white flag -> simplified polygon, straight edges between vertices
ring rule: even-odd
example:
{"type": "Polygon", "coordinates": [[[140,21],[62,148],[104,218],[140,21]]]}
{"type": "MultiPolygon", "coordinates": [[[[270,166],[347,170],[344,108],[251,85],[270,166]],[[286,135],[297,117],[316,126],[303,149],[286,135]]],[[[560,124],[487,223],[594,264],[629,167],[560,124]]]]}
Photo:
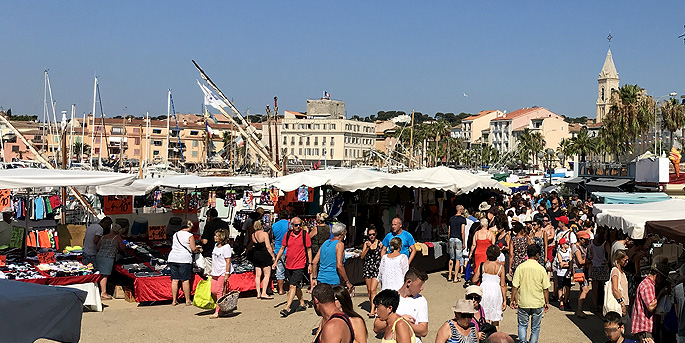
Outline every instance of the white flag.
{"type": "Polygon", "coordinates": [[[205,105],[209,105],[217,109],[221,109],[224,107],[228,107],[228,106],[225,102],[214,95],[210,89],[209,89],[204,85],[199,82],[199,80],[196,80],[201,89],[204,94],[204,97],[205,105]]]}

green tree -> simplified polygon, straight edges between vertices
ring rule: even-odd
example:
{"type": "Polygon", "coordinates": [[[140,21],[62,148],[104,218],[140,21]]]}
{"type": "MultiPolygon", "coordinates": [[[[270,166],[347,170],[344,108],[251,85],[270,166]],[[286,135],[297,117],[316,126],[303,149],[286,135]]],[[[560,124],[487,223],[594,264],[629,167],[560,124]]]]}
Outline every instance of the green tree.
{"type": "MultiPolygon", "coordinates": [[[[571,147],[570,151],[572,155],[578,155],[581,157],[581,161],[585,161],[587,155],[591,154],[594,150],[595,143],[593,139],[589,135],[587,127],[582,127],[577,135],[571,139],[571,147]]],[[[564,153],[565,155],[570,156],[569,154],[564,153]]]]}
{"type": "Polygon", "coordinates": [[[81,157],[88,156],[90,153],[90,145],[79,142],[74,142],[72,146],[73,153],[74,153],[79,161],[83,158],[81,157]],[[84,156],[81,155],[81,149],[83,146],[83,154],[84,156]]]}
{"type": "Polygon", "coordinates": [[[683,104],[679,103],[676,98],[672,98],[662,102],[661,113],[664,119],[664,123],[666,127],[670,132],[671,139],[669,143],[669,151],[673,144],[673,132],[685,126],[685,110],[683,104]]]}
{"type": "Polygon", "coordinates": [[[543,150],[545,146],[545,141],[540,132],[534,132],[527,128],[517,138],[519,154],[522,158],[522,161],[526,164],[530,162],[536,165],[537,159],[537,153],[543,150]]]}
{"type": "Polygon", "coordinates": [[[636,85],[627,84],[612,92],[610,109],[604,119],[603,130],[600,131],[609,153],[613,155],[615,160],[619,159],[622,154],[632,152],[632,147],[631,143],[648,130],[653,122],[655,101],[652,97],[646,94],[645,90],[636,85]]]}
{"type": "Polygon", "coordinates": [[[448,135],[451,130],[451,126],[447,120],[443,119],[438,119],[440,120],[435,121],[429,125],[428,130],[430,134],[433,138],[433,149],[434,166],[437,166],[439,158],[441,159],[438,153],[438,147],[440,143],[441,137],[448,135]]]}

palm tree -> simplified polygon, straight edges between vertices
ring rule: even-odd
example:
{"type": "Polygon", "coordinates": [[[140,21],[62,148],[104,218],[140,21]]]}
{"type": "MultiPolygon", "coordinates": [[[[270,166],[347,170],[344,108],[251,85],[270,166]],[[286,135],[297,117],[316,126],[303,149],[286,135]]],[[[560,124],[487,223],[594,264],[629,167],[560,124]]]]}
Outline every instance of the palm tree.
{"type": "Polygon", "coordinates": [[[593,152],[593,142],[592,137],[589,136],[587,127],[582,127],[580,131],[576,136],[571,139],[571,145],[570,154],[563,153],[568,156],[576,154],[581,156],[581,161],[586,161],[586,156],[593,152]]]}
{"type": "Polygon", "coordinates": [[[664,123],[666,127],[670,132],[671,139],[669,149],[673,146],[673,132],[685,126],[685,109],[683,104],[679,103],[676,98],[672,98],[663,102],[661,108],[661,113],[664,119],[664,123]]]}
{"type": "Polygon", "coordinates": [[[434,147],[434,166],[437,166],[438,160],[438,147],[440,139],[445,136],[450,132],[451,128],[450,124],[444,119],[440,119],[435,121],[429,125],[429,130],[433,137],[434,147]]]}
{"type": "Polygon", "coordinates": [[[545,141],[540,132],[534,132],[526,128],[517,138],[519,146],[519,152],[522,157],[524,157],[524,162],[527,163],[532,160],[535,165],[537,162],[537,153],[543,150],[545,146],[545,141]],[[532,155],[532,159],[528,158],[532,155]]]}
{"type": "Polygon", "coordinates": [[[621,155],[632,151],[631,143],[649,129],[654,118],[654,109],[655,103],[654,98],[646,94],[645,90],[636,85],[631,85],[627,84],[612,92],[611,97],[611,104],[609,112],[604,119],[603,129],[600,133],[607,144],[608,151],[618,160],[621,155]]]}

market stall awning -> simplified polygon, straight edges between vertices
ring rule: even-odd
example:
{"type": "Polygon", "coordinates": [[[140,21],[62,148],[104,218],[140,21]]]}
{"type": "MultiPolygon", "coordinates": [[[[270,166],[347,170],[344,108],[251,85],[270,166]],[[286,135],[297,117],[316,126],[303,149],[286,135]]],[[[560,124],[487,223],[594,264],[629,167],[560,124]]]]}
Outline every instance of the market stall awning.
{"type": "Polygon", "coordinates": [[[621,179],[603,178],[593,180],[586,182],[586,186],[588,190],[593,191],[610,191],[621,190],[621,186],[622,187],[633,181],[630,179],[621,179]]]}
{"type": "Polygon", "coordinates": [[[72,186],[76,187],[99,186],[121,187],[129,185],[135,180],[136,176],[132,174],[119,173],[96,171],[73,170],[40,169],[34,168],[23,168],[19,169],[12,169],[0,170],[0,189],[15,188],[56,187],[65,187],[72,186]]]}
{"type": "Polygon", "coordinates": [[[636,193],[614,192],[593,192],[592,195],[598,198],[603,204],[639,204],[669,200],[670,198],[667,194],[659,192],[651,193],[636,193]]]}
{"type": "Polygon", "coordinates": [[[469,193],[478,189],[489,189],[494,191],[509,194],[513,193],[510,189],[490,177],[475,175],[467,171],[441,166],[437,167],[405,172],[393,175],[392,179],[396,180],[393,186],[435,189],[454,192],[457,195],[469,193]]]}
{"type": "Polygon", "coordinates": [[[130,186],[120,187],[105,186],[96,188],[99,195],[144,195],[158,187],[181,189],[209,188],[224,187],[253,187],[266,185],[272,179],[260,177],[239,176],[231,177],[203,177],[195,175],[175,175],[162,178],[150,178],[135,180],[130,186]]]}
{"type": "Polygon", "coordinates": [[[685,220],[667,220],[663,221],[646,221],[645,226],[647,233],[652,233],[675,241],[680,243],[685,242],[685,220]]]}
{"type": "Polygon", "coordinates": [[[639,204],[594,204],[593,212],[596,216],[598,225],[605,225],[614,228],[620,229],[634,239],[639,239],[644,238],[645,224],[648,221],[681,220],[685,220],[685,200],[677,199],[673,199],[664,201],[639,204]]]}

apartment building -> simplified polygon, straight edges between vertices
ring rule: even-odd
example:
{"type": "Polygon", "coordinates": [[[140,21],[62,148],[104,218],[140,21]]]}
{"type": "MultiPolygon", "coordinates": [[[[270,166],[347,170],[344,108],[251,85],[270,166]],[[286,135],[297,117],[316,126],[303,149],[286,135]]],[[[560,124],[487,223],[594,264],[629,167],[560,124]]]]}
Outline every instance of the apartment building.
{"type": "Polygon", "coordinates": [[[489,141],[483,137],[483,132],[484,130],[487,136],[487,132],[490,128],[490,121],[500,116],[504,115],[504,113],[498,110],[484,110],[475,115],[465,118],[462,122],[463,125],[462,130],[462,135],[468,147],[475,144],[484,144],[489,141]]]}
{"type": "MultiPolygon", "coordinates": [[[[319,99],[317,100],[307,100],[307,113],[302,113],[291,111],[284,111],[284,117],[278,124],[278,130],[279,148],[282,153],[281,157],[285,157],[292,163],[314,164],[320,162],[332,166],[351,166],[356,161],[364,157],[376,145],[376,127],[374,123],[363,122],[346,119],[344,102],[330,99],[319,99]]],[[[269,139],[263,136],[262,141],[269,139]]]]}
{"type": "Polygon", "coordinates": [[[535,107],[533,108],[525,108],[514,111],[507,114],[503,114],[492,120],[490,126],[490,143],[497,149],[504,152],[515,149],[517,137],[527,129],[532,131],[541,133],[546,143],[545,148],[551,148],[556,150],[561,140],[565,138],[569,138],[569,124],[565,122],[563,117],[556,114],[543,107],[535,107]]]}

